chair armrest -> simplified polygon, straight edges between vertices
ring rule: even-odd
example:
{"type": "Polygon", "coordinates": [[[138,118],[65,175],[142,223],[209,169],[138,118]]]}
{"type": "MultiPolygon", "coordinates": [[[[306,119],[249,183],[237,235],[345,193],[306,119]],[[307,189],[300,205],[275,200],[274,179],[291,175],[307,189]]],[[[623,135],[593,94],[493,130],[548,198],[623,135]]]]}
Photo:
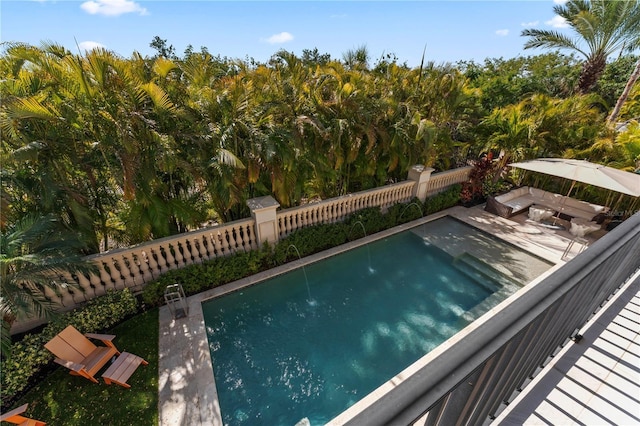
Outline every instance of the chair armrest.
{"type": "Polygon", "coordinates": [[[9,419],[17,415],[19,415],[23,413],[27,410],[28,406],[28,403],[27,403],[11,411],[1,415],[0,417],[0,421],[4,421],[9,419]]]}
{"type": "Polygon", "coordinates": [[[114,335],[103,334],[85,333],[86,338],[91,338],[103,341],[109,341],[113,340],[116,336],[114,335]]]}
{"type": "Polygon", "coordinates": [[[54,361],[58,364],[63,366],[73,371],[77,372],[83,370],[85,366],[81,364],[80,364],[70,361],[63,360],[59,358],[55,358],[54,361]]]}
{"type": "Polygon", "coordinates": [[[116,347],[112,341],[116,336],[114,335],[103,334],[85,333],[85,337],[100,340],[101,340],[106,346],[114,348],[119,354],[119,352],[116,347]]]}

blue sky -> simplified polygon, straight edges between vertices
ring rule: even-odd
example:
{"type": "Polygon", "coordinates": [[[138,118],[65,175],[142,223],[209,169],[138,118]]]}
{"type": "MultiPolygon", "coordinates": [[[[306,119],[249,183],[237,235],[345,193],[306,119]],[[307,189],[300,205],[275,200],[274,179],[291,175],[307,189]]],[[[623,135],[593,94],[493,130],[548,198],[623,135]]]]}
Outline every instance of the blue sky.
{"type": "Polygon", "coordinates": [[[266,61],[281,48],[300,55],[303,49],[317,49],[339,60],[347,50],[366,45],[373,62],[383,54],[392,53],[410,66],[418,66],[426,45],[425,59],[438,63],[471,60],[481,62],[486,58],[508,58],[541,54],[542,50],[522,50],[526,39],[519,34],[526,28],[555,29],[563,32],[565,24],[553,12],[553,5],[564,0],[492,1],[434,0],[412,1],[174,1],[96,0],[79,1],[59,0],[1,0],[0,5],[0,40],[23,42],[39,46],[43,41],[53,41],[75,51],[100,45],[128,58],[135,50],[145,56],[155,53],[148,45],[156,34],[174,46],[179,56],[190,43],[196,50],[205,45],[211,53],[234,58],[252,57],[259,61],[266,61]]]}

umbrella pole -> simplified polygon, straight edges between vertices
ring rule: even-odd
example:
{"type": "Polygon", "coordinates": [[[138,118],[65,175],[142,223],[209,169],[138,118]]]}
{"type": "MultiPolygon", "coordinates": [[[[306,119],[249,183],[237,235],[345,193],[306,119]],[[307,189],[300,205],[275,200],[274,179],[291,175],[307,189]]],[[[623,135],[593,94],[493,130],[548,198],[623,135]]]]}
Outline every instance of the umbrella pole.
{"type": "Polygon", "coordinates": [[[620,206],[624,196],[625,195],[621,193],[617,201],[612,207],[612,213],[616,211],[620,210],[620,206]]]}
{"type": "Polygon", "coordinates": [[[556,225],[556,222],[562,212],[563,212],[566,201],[566,200],[570,195],[573,190],[576,183],[575,179],[572,183],[568,192],[563,198],[560,208],[560,209],[554,219],[553,224],[554,225],[556,225]]]}

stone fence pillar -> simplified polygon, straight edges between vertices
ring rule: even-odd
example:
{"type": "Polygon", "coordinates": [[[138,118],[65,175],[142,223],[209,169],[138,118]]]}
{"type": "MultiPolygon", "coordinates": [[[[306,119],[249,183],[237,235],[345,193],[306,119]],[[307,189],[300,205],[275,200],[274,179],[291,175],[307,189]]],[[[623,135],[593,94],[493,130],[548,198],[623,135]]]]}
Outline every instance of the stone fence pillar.
{"type": "Polygon", "coordinates": [[[430,179],[432,173],[435,169],[428,167],[418,164],[420,165],[414,165],[409,171],[408,176],[408,180],[414,181],[416,183],[413,189],[413,196],[418,198],[422,202],[426,201],[427,195],[428,183],[430,179]]]}
{"type": "Polygon", "coordinates": [[[271,196],[264,196],[247,200],[247,205],[251,211],[251,215],[255,221],[255,228],[258,244],[261,247],[264,242],[275,243],[278,241],[279,237],[278,226],[276,212],[277,208],[281,205],[271,196]]]}

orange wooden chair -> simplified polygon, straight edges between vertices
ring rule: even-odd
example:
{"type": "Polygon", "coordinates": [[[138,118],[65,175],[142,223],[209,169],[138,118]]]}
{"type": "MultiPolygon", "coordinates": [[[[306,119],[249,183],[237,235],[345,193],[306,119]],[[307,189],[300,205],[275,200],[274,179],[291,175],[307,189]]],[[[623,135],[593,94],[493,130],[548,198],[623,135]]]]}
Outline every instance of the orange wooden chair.
{"type": "Polygon", "coordinates": [[[115,337],[114,335],[93,334],[89,333],[84,335],[72,326],[68,326],[51,340],[44,347],[56,356],[55,362],[70,369],[70,374],[79,375],[97,383],[99,382],[94,376],[113,356],[121,354],[112,342],[115,337]],[[89,338],[101,340],[105,346],[96,346],[89,338]]]}
{"type": "Polygon", "coordinates": [[[36,420],[22,416],[23,413],[27,410],[28,404],[25,404],[11,411],[0,416],[0,421],[12,423],[17,425],[26,426],[45,426],[47,423],[37,420],[36,420]]]}

